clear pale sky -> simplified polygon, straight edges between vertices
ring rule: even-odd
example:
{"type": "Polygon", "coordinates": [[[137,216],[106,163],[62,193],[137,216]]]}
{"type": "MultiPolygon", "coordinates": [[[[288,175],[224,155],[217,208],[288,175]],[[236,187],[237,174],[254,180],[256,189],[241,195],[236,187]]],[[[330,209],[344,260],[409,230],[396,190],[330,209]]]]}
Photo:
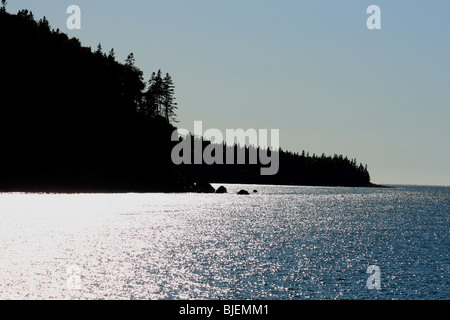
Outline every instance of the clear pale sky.
{"type": "MultiPolygon", "coordinates": [[[[450,185],[450,0],[424,1],[336,0],[164,0],[116,1],[10,0],[6,10],[14,13],[25,8],[33,11],[36,19],[46,16],[51,26],[80,39],[81,43],[94,49],[100,41],[105,52],[115,48],[117,59],[123,62],[129,52],[134,52],[137,66],[143,69],[146,81],[153,71],[160,69],[171,74],[176,86],[176,96],[179,106],[178,127],[192,130],[194,120],[202,120],[204,130],[208,128],[280,129],[280,146],[286,150],[332,155],[337,153],[367,164],[374,183],[397,184],[450,185]],[[74,4],[81,8],[81,30],[67,30],[67,7],[74,4]],[[367,7],[374,4],[381,8],[381,30],[367,30],[367,7]]],[[[66,68],[70,77],[70,60],[66,68]]]]}

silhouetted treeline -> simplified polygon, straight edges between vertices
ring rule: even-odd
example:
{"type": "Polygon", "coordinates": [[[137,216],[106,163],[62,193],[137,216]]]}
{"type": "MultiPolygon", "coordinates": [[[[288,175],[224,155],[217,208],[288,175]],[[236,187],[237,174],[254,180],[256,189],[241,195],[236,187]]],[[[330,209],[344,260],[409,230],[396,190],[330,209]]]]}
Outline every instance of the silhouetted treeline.
{"type": "MultiPolygon", "coordinates": [[[[211,142],[191,136],[191,164],[184,164],[180,165],[185,175],[193,177],[204,178],[211,182],[222,183],[245,183],[291,185],[334,186],[373,186],[370,182],[370,175],[366,165],[358,164],[356,159],[349,159],[341,155],[328,156],[324,154],[320,156],[312,155],[304,151],[300,153],[294,153],[280,149],[278,153],[279,162],[277,175],[261,175],[260,168],[272,166],[276,155],[270,155],[274,151],[261,150],[271,158],[271,163],[265,165],[261,164],[259,156],[260,149],[253,146],[242,146],[238,145],[230,146],[223,144],[217,147],[222,149],[223,158],[223,164],[206,164],[203,160],[201,164],[194,164],[195,144],[194,139],[202,143],[202,153],[211,142]],[[238,164],[238,156],[241,151],[245,156],[245,164],[238,164]],[[233,153],[232,164],[226,164],[227,153],[233,153]],[[258,164],[249,164],[252,152],[258,164]]],[[[214,157],[215,152],[211,152],[214,157]]]]}
{"type": "Polygon", "coordinates": [[[104,191],[108,192],[137,191],[184,191],[195,190],[194,182],[238,182],[337,185],[366,185],[370,180],[367,170],[342,157],[309,157],[282,151],[280,155],[280,170],[276,176],[260,176],[258,165],[175,166],[171,160],[171,149],[177,143],[170,140],[174,127],[177,105],[175,101],[173,80],[169,74],[159,71],[152,74],[149,80],[145,82],[143,73],[135,64],[134,54],[130,54],[123,63],[117,61],[113,48],[106,54],[100,44],[95,50],[82,46],[78,39],[70,38],[59,30],[52,30],[47,19],[34,20],[33,13],[23,9],[16,15],[7,13],[3,5],[0,11],[0,137],[1,141],[0,174],[0,191],[104,191]]]}

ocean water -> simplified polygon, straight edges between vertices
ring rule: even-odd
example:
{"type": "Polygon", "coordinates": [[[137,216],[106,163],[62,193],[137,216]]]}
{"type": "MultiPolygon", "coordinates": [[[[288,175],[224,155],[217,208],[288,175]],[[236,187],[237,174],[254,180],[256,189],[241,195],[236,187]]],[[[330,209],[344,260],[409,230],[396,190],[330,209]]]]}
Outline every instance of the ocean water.
{"type": "Polygon", "coordinates": [[[284,299],[450,299],[449,219],[450,207],[450,187],[395,186],[391,189],[226,185],[230,194],[34,194],[0,193],[0,299],[284,299]],[[234,194],[241,188],[259,191],[246,197],[234,194]],[[368,273],[369,265],[379,271],[375,274],[368,273]]]}

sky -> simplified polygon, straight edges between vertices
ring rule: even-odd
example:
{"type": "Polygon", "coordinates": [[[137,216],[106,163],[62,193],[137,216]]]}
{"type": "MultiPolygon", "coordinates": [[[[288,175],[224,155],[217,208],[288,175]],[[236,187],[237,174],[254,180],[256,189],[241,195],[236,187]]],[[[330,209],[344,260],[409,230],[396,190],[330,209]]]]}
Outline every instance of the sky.
{"type": "MultiPolygon", "coordinates": [[[[66,0],[10,0],[6,9],[14,14],[20,9],[32,10],[36,20],[46,16],[52,27],[79,39],[83,45],[95,49],[100,42],[106,53],[113,47],[120,62],[132,51],[137,65],[143,72],[146,80],[157,70],[170,73],[175,83],[178,106],[178,127],[193,130],[194,121],[202,121],[204,130],[209,128],[228,129],[279,129],[281,149],[297,152],[306,151],[320,155],[342,154],[368,165],[373,183],[385,184],[450,185],[450,40],[450,0],[399,0],[395,1],[379,0],[279,0],[132,0],[128,1],[66,0]],[[381,12],[381,30],[368,30],[366,23],[370,15],[366,12],[369,5],[379,5],[381,12]],[[68,30],[66,22],[70,15],[66,11],[71,4],[81,8],[81,30],[68,30]]],[[[70,75],[70,60],[66,66],[70,75]]]]}

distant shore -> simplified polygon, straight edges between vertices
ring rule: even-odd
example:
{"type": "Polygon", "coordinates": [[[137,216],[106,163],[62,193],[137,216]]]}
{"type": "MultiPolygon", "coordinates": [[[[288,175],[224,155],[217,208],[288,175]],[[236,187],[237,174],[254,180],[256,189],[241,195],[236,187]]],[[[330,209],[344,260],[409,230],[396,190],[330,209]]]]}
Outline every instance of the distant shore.
{"type": "Polygon", "coordinates": [[[357,186],[322,185],[300,185],[292,184],[288,185],[284,184],[244,183],[211,182],[205,190],[205,188],[197,189],[193,189],[190,187],[173,187],[175,188],[165,187],[162,188],[154,187],[147,188],[143,187],[130,188],[112,187],[93,187],[47,186],[33,187],[29,186],[17,187],[0,187],[0,193],[33,193],[56,194],[114,194],[137,193],[165,193],[169,194],[171,193],[175,194],[180,193],[215,193],[210,189],[213,188],[211,184],[220,185],[222,184],[245,185],[285,186],[288,187],[318,187],[341,188],[393,188],[395,187],[375,184],[372,183],[367,185],[357,186]]]}

